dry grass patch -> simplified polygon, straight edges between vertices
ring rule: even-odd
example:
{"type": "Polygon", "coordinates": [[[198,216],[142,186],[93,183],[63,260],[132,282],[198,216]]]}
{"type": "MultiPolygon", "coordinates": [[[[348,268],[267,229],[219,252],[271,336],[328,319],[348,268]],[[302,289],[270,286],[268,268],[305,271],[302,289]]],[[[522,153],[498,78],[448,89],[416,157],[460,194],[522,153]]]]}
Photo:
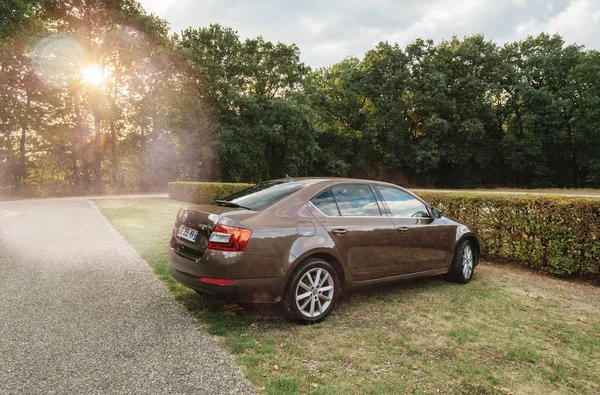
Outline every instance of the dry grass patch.
{"type": "Polygon", "coordinates": [[[171,226],[178,208],[186,204],[162,199],[96,201],[96,203],[112,224],[135,247],[164,281],[173,294],[225,348],[231,351],[249,379],[259,391],[271,394],[298,393],[333,394],[364,393],[380,394],[393,393],[581,393],[600,394],[600,288],[587,284],[556,279],[511,266],[484,262],[477,268],[474,280],[466,286],[449,283],[440,278],[431,278],[345,295],[331,317],[322,324],[301,326],[282,318],[272,306],[240,306],[234,303],[225,303],[201,296],[175,282],[166,271],[166,255],[171,226]]]}

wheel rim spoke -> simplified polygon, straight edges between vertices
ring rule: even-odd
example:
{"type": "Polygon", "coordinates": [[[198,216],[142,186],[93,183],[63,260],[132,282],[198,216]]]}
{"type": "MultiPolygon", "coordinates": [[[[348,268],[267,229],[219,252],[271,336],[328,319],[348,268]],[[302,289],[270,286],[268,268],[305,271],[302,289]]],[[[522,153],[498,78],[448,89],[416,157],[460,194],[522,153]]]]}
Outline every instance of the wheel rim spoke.
{"type": "Polygon", "coordinates": [[[319,286],[320,284],[320,278],[322,270],[320,268],[316,273],[315,280],[314,278],[314,283],[312,283],[316,286],[319,286]]]}
{"type": "Polygon", "coordinates": [[[462,260],[463,268],[463,274],[465,278],[469,278],[472,274],[474,261],[473,257],[473,253],[471,248],[468,244],[464,246],[463,252],[463,256],[462,260]]]}
{"type": "Polygon", "coordinates": [[[303,294],[297,296],[296,299],[298,301],[300,301],[310,296],[311,296],[312,293],[311,292],[307,292],[303,294]]]}
{"type": "Polygon", "coordinates": [[[300,306],[300,310],[304,310],[308,305],[310,303],[311,299],[307,299],[305,303],[300,306]]]}
{"type": "Polygon", "coordinates": [[[321,287],[323,287],[324,283],[329,280],[330,277],[329,273],[326,272],[325,275],[318,286],[321,287]]]}
{"type": "Polygon", "coordinates": [[[311,291],[311,287],[307,285],[301,280],[299,283],[299,286],[303,288],[305,290],[310,292],[311,291]]]}

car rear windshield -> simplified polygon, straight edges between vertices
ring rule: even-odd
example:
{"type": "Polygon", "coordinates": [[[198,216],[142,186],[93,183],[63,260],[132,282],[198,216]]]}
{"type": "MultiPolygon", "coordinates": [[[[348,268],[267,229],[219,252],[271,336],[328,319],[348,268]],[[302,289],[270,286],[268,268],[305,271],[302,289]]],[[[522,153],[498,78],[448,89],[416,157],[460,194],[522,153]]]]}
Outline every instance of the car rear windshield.
{"type": "Polygon", "coordinates": [[[219,200],[229,202],[253,210],[261,210],[291,194],[307,186],[307,183],[298,181],[270,181],[261,183],[246,189],[239,191],[219,200]]]}

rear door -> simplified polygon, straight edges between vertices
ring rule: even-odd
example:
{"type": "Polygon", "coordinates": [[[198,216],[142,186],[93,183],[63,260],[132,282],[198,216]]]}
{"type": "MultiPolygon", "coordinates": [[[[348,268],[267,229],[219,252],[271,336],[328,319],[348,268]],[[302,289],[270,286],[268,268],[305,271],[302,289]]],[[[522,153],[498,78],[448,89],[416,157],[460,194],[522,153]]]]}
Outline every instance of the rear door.
{"type": "Polygon", "coordinates": [[[395,269],[395,274],[409,274],[442,268],[446,266],[449,244],[455,228],[446,224],[443,219],[433,219],[424,203],[404,190],[390,186],[373,185],[381,198],[393,224],[396,229],[397,261],[395,269]]]}
{"type": "Polygon", "coordinates": [[[386,215],[376,198],[372,187],[368,184],[340,184],[332,187],[324,191],[310,201],[315,208],[315,216],[327,231],[344,257],[355,279],[359,281],[385,277],[389,275],[389,270],[396,263],[396,228],[386,215]]]}

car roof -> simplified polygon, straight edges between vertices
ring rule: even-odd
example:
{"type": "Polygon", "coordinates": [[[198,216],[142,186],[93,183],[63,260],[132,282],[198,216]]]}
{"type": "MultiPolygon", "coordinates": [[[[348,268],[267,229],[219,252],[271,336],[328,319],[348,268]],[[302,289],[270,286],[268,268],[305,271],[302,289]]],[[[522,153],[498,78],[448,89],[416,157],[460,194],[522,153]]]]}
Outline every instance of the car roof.
{"type": "Polygon", "coordinates": [[[398,185],[386,182],[374,180],[360,179],[353,178],[335,177],[291,177],[287,178],[283,178],[266,181],[269,182],[275,182],[296,181],[303,182],[309,185],[318,184],[322,184],[333,185],[343,183],[374,183],[388,185],[398,187],[398,185]]]}

